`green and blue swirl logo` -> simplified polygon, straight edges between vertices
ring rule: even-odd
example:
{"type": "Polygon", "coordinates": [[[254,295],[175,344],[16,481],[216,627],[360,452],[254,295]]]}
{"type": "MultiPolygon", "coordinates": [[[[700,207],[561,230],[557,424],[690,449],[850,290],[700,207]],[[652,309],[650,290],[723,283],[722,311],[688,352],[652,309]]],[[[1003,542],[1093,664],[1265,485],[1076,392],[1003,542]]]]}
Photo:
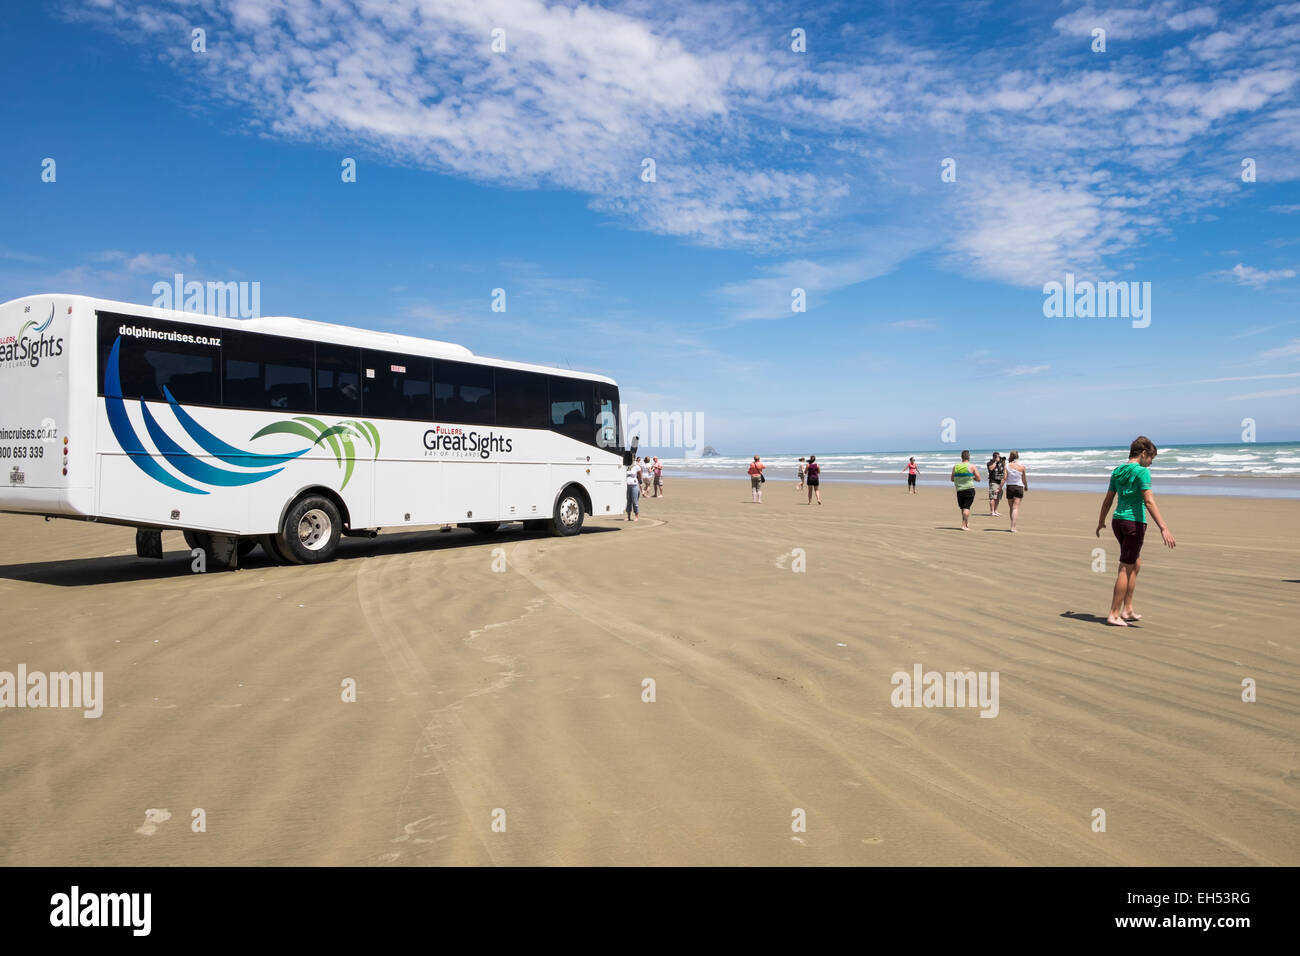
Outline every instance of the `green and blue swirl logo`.
{"type": "Polygon", "coordinates": [[[150,477],[169,488],[192,494],[210,494],[206,488],[227,488],[253,484],[279,474],[287,464],[320,445],[330,448],[343,475],[340,491],[346,487],[355,469],[357,440],[366,444],[376,460],[381,446],[378,429],[368,421],[348,420],[332,426],[308,415],[269,424],[250,436],[249,442],[270,434],[295,434],[310,442],[309,446],[284,454],[269,455],[240,449],[215,436],[196,421],[165,386],[163,390],[171,415],[193,442],[218,461],[239,470],[217,466],[186,451],[165,431],[142,398],[138,400],[145,427],[158,455],[148,450],[129,418],[120,383],[119,358],[121,337],[114,342],[105,370],[104,388],[107,416],[115,438],[134,464],[150,477]],[[183,480],[162,467],[159,456],[188,481],[183,480]]]}
{"type": "Polygon", "coordinates": [[[30,328],[38,336],[44,333],[49,327],[53,320],[55,307],[52,303],[50,316],[43,322],[38,324],[37,320],[28,320],[21,328],[16,338],[19,340],[23,339],[30,328]]]}

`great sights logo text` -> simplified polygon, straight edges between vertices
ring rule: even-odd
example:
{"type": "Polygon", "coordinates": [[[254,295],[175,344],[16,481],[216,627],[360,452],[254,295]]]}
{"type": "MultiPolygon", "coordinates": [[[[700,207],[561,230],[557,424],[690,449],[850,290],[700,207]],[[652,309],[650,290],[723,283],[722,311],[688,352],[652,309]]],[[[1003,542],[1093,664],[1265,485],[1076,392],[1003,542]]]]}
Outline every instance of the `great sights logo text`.
{"type": "Polygon", "coordinates": [[[427,456],[431,454],[441,457],[472,457],[476,455],[483,459],[488,459],[493,452],[512,453],[512,439],[490,431],[482,434],[474,430],[467,431],[458,427],[440,425],[425,431],[423,441],[427,456]]]}
{"type": "Polygon", "coordinates": [[[52,324],[55,308],[52,303],[49,317],[39,324],[36,320],[26,320],[17,335],[0,338],[0,365],[23,365],[33,368],[37,368],[43,358],[62,356],[63,352],[63,339],[54,335],[47,336],[43,334],[52,324]],[[35,338],[28,338],[29,331],[35,334],[35,338]]]}

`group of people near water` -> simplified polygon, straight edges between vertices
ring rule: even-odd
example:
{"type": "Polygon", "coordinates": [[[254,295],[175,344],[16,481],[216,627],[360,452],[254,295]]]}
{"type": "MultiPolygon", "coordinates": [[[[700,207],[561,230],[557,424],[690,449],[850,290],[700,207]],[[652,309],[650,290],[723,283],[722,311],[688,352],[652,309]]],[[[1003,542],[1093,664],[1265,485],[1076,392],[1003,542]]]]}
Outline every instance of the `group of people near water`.
{"type": "MultiPolygon", "coordinates": [[[[820,478],[821,466],[817,464],[815,455],[799,458],[797,475],[798,479],[797,491],[807,490],[807,503],[811,505],[815,499],[818,505],[822,504],[820,489],[820,478]]],[[[764,472],[767,466],[761,460],[760,455],[754,455],[748,469],[751,485],[752,503],[762,503],[762,486],[766,479],[764,472]]]]}
{"type": "Polygon", "coordinates": [[[639,518],[639,501],[642,496],[653,497],[664,497],[663,464],[659,456],[649,456],[642,459],[634,458],[626,470],[626,520],[636,522],[639,518]]]}
{"type": "MultiPolygon", "coordinates": [[[[1151,489],[1150,466],[1159,450],[1147,436],[1138,436],[1130,445],[1129,460],[1112,471],[1095,532],[1098,538],[1106,525],[1106,517],[1114,503],[1115,507],[1111,520],[1111,529],[1120,547],[1119,567],[1106,624],[1126,627],[1142,618],[1132,607],[1148,513],[1160,529],[1164,545],[1175,548],[1175,539],[1157,508],[1151,489]]],[[[1027,470],[1017,449],[1004,456],[995,450],[986,464],[990,517],[999,517],[1004,494],[1008,505],[1011,532],[1016,532],[1021,507],[1029,486],[1027,470]]],[[[971,462],[971,451],[964,450],[948,476],[954,486],[961,515],[961,531],[969,531],[970,512],[976,496],[976,484],[985,480],[976,464],[971,462]]],[[[798,459],[798,489],[807,488],[809,505],[814,499],[821,505],[820,483],[821,469],[813,455],[798,459]]],[[[753,503],[761,503],[766,466],[756,454],[748,467],[753,503]]],[[[904,467],[909,494],[915,494],[920,468],[912,456],[904,467]]]]}
{"type": "MultiPolygon", "coordinates": [[[[1005,457],[995,450],[986,465],[988,484],[989,517],[1000,517],[999,508],[1005,493],[1010,514],[1010,532],[1016,532],[1021,504],[1028,487],[1027,468],[1020,461],[1019,450],[1013,450],[1005,457]]],[[[968,532],[970,511],[976,496],[975,484],[983,480],[977,465],[970,461],[970,450],[962,450],[960,462],[953,466],[949,479],[955,486],[958,505],[961,512],[961,530],[968,532]]],[[[909,491],[914,494],[916,475],[919,471],[912,457],[907,468],[909,491]]]]}

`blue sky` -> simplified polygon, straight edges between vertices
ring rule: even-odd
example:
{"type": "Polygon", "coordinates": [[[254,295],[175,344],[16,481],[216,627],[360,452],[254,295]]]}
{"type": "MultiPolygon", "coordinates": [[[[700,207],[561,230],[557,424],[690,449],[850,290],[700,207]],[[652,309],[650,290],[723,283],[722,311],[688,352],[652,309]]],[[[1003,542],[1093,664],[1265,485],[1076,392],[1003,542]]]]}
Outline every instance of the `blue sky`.
{"type": "Polygon", "coordinates": [[[260,0],[85,2],[13,8],[0,42],[5,140],[0,152],[0,301],[37,292],[72,292],[149,303],[157,280],[259,281],[262,311],[459,341],[481,354],[601,371],[618,379],[629,408],[702,414],[704,440],[727,454],[937,448],[942,418],[956,419],[959,445],[1123,444],[1140,431],[1162,443],[1239,440],[1243,417],[1255,418],[1259,441],[1300,440],[1300,5],[997,3],[873,5],[639,2],[598,6],[493,0],[391,4],[260,0]],[[1045,318],[1043,284],[1076,276],[1152,283],[1151,326],[1137,330],[1124,318],[1045,318]],[[342,158],[357,160],[357,182],[341,182],[342,158]],[[43,158],[56,159],[57,181],[41,182],[43,158]],[[191,50],[192,28],[206,30],[206,53],[191,50]],[[791,312],[793,288],[806,290],[807,311],[791,312]],[[941,181],[943,159],[956,160],[956,182],[941,181]],[[490,310],[496,287],[506,289],[506,312],[490,310]],[[1255,160],[1256,182],[1242,182],[1242,159],[1255,160]],[[1106,52],[1093,52],[1093,29],[1106,30],[1106,52]],[[655,159],[656,182],[642,181],[643,159],[655,159]],[[805,31],[806,52],[791,50],[793,29],[805,31]],[[492,30],[504,30],[505,52],[492,51],[492,30]]]}

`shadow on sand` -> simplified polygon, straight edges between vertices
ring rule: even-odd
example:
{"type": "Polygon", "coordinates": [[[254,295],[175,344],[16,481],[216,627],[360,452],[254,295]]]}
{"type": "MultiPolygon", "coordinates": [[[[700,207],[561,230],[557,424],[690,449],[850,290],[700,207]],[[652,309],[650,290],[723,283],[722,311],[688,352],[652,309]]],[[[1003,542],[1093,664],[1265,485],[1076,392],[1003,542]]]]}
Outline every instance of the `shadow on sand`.
{"type": "MultiPolygon", "coordinates": [[[[1087,612],[1067,611],[1059,615],[1064,618],[1100,624],[1104,626],[1108,626],[1106,617],[1087,612]]],[[[1140,629],[1140,622],[1130,622],[1128,626],[1140,629]]]]}
{"type": "MultiPolygon", "coordinates": [[[[149,581],[192,576],[190,551],[167,551],[161,561],[131,555],[0,565],[0,579],[21,580],[62,587],[77,587],[137,581],[149,581]]],[[[502,543],[551,537],[548,531],[529,531],[519,527],[483,537],[464,528],[443,533],[437,530],[402,532],[382,535],[373,539],[345,537],[339,544],[334,560],[350,560],[388,555],[480,547],[490,549],[502,543]]],[[[240,568],[249,570],[279,568],[289,571],[296,566],[283,566],[266,558],[259,547],[240,561],[240,568]]],[[[584,528],[582,534],[602,534],[621,529],[596,525],[584,528]]]]}

